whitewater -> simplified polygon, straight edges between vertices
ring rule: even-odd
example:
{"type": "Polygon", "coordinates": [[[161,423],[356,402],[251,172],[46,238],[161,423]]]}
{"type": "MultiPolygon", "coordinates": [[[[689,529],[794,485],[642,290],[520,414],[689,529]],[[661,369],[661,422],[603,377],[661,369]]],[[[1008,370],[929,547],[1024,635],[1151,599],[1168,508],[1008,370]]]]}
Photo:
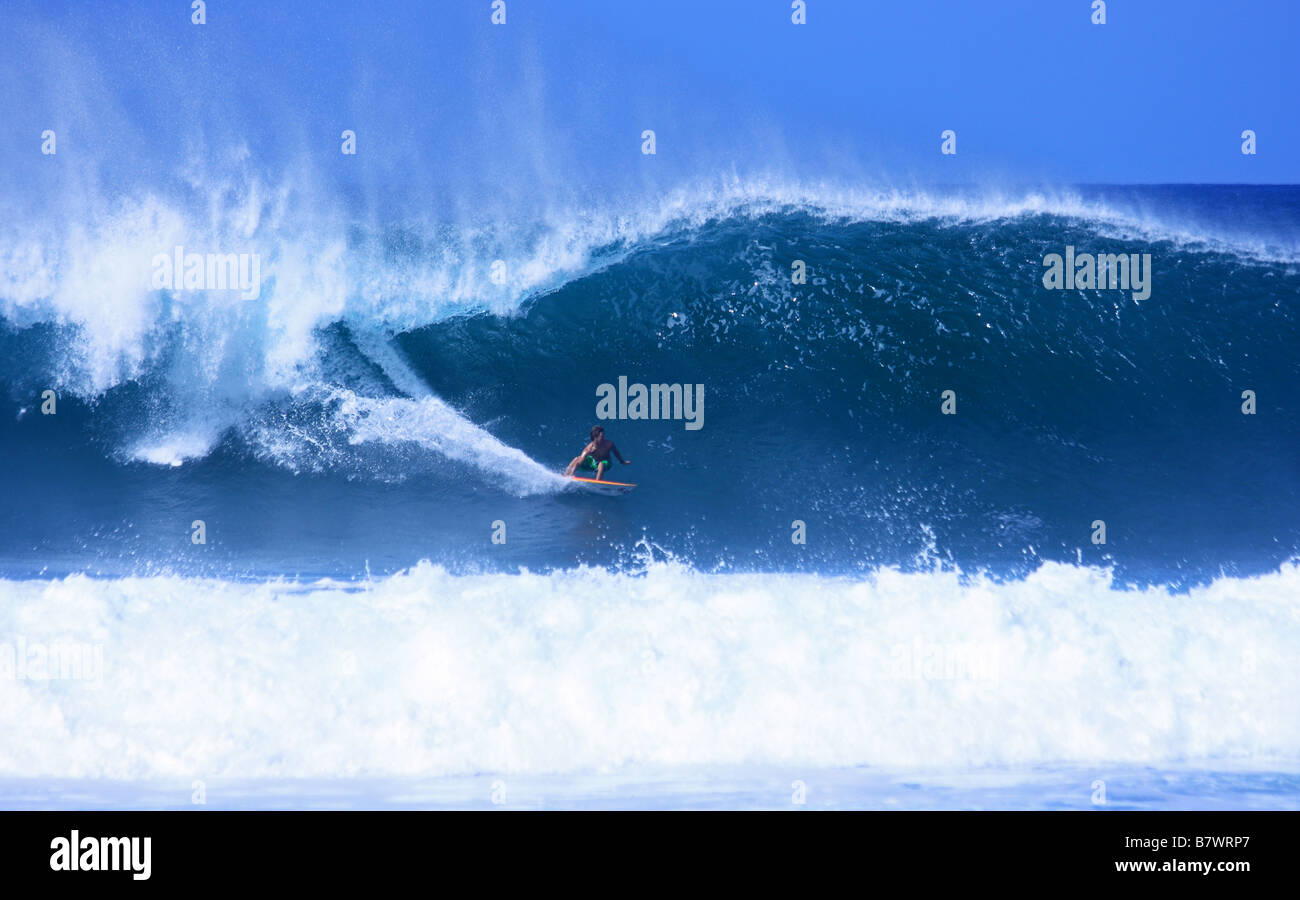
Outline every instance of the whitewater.
{"type": "Polygon", "coordinates": [[[548,574],[454,576],[428,562],[390,577],[360,582],[234,582],[174,577],[5,582],[0,626],[32,643],[78,642],[103,648],[103,674],[87,682],[0,679],[0,724],[25,738],[0,749],[0,770],[9,775],[133,780],[574,774],[630,767],[714,766],[951,770],[1044,764],[1167,765],[1208,760],[1249,769],[1294,764],[1300,725],[1300,685],[1290,652],[1300,634],[1295,598],[1300,570],[1293,562],[1270,576],[1220,579],[1182,595],[1116,584],[1105,570],[1049,563],[1022,580],[1003,582],[946,571],[882,571],[862,580],[801,575],[710,575],[663,560],[632,574],[585,568],[548,574]]]}

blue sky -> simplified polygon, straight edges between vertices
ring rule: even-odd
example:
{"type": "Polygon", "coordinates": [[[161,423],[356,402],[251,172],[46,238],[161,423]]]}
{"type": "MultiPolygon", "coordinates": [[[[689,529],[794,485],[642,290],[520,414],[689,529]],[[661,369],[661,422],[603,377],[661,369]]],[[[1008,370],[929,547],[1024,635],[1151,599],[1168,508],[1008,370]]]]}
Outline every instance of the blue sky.
{"type": "Polygon", "coordinates": [[[762,170],[876,182],[1300,182],[1299,4],[1293,0],[1111,0],[1105,25],[1091,25],[1091,0],[908,0],[807,0],[808,25],[791,25],[789,0],[507,0],[507,25],[490,24],[490,0],[385,0],[279,3],[211,0],[206,27],[191,26],[184,1],[84,5],[16,0],[0,11],[0,26],[19,26],[9,59],[0,63],[7,87],[0,108],[11,128],[0,154],[26,157],[33,129],[61,126],[69,148],[115,145],[126,169],[197,143],[210,151],[237,135],[267,159],[318,146],[335,162],[339,126],[359,128],[372,178],[445,191],[445,172],[479,170],[484,195],[510,170],[528,167],[528,179],[647,179],[638,136],[647,127],[657,131],[656,182],[716,172],[762,170]],[[1240,133],[1249,127],[1258,134],[1258,155],[1242,155],[1240,133]],[[940,155],[940,131],[957,131],[957,156],[940,155]]]}
{"type": "Polygon", "coordinates": [[[614,38],[605,45],[632,56],[655,58],[692,88],[671,94],[671,106],[731,108],[775,127],[790,148],[813,157],[824,146],[892,171],[962,179],[997,174],[1093,181],[1298,181],[1300,161],[1300,4],[1290,0],[1223,2],[1116,0],[1108,4],[1106,25],[1092,25],[1090,0],[910,0],[906,2],[808,0],[808,25],[793,26],[785,0],[697,2],[662,0],[653,4],[547,3],[545,14],[577,33],[597,27],[614,38]],[[939,156],[939,133],[949,127],[958,133],[957,158],[939,156]],[[1242,156],[1239,135],[1247,127],[1259,135],[1259,154],[1242,156]]]}

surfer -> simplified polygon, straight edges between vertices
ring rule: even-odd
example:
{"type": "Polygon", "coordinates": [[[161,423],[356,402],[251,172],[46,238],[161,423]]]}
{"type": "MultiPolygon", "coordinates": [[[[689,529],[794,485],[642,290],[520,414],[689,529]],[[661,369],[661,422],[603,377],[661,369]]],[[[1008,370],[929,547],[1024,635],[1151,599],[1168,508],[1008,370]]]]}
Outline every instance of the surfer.
{"type": "Polygon", "coordinates": [[[610,465],[610,456],[611,452],[623,465],[631,464],[629,460],[624,459],[612,441],[606,439],[603,427],[596,425],[590,431],[590,441],[583,449],[580,454],[571,461],[565,471],[565,476],[572,476],[579,467],[586,472],[594,472],[595,480],[601,480],[610,465]]]}

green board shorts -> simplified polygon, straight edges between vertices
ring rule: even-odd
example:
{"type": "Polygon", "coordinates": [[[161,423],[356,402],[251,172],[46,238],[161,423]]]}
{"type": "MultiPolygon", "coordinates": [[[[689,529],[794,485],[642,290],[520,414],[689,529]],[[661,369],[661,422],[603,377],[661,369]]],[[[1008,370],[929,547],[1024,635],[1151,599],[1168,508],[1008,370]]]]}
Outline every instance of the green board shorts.
{"type": "MultiPolygon", "coordinates": [[[[585,471],[596,472],[600,463],[593,456],[588,454],[578,468],[585,471]]],[[[608,470],[612,462],[606,459],[606,469],[608,470]]]]}

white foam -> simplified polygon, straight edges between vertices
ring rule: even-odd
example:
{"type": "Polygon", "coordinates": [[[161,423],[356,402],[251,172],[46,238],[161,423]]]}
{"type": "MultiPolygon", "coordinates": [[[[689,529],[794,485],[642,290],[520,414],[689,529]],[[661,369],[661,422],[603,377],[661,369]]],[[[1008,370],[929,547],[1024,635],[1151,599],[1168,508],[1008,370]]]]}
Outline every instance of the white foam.
{"type": "Polygon", "coordinates": [[[761,765],[930,767],[1025,766],[1043,763],[1174,764],[1181,760],[1221,760],[1235,768],[1300,763],[1300,669],[1293,662],[1300,635],[1300,565],[1258,577],[1220,579],[1182,595],[1162,588],[1121,589],[1104,570],[1049,563],[1024,579],[1003,584],[941,572],[906,574],[886,569],[865,580],[799,575],[709,575],[667,564],[651,564],[642,575],[583,569],[552,574],[453,576],[431,565],[361,585],[229,582],[175,577],[0,582],[0,642],[81,642],[102,647],[103,677],[94,681],[0,679],[0,775],[139,779],[445,775],[481,772],[567,773],[635,766],[761,765]]]}
{"type": "Polygon", "coordinates": [[[212,449],[217,442],[219,435],[205,434],[170,433],[158,441],[145,440],[140,442],[129,452],[133,459],[159,465],[178,467],[188,460],[204,457],[212,449]]]}
{"type": "Polygon", "coordinates": [[[444,401],[431,394],[418,399],[361,397],[349,391],[339,393],[340,400],[334,420],[350,436],[349,441],[355,445],[377,442],[385,444],[412,444],[445,457],[475,466],[488,475],[502,479],[520,496],[538,493],[555,492],[568,486],[567,480],[533,460],[521,451],[505,444],[467,419],[444,401]]]}

